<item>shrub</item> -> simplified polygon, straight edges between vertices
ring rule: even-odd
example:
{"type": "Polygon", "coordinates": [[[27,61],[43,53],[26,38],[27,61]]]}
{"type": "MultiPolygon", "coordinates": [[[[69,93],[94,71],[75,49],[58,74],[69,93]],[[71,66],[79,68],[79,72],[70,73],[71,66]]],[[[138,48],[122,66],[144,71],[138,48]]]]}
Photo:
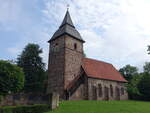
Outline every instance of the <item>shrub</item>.
{"type": "Polygon", "coordinates": [[[30,105],[18,106],[14,106],[0,107],[0,113],[41,113],[49,111],[50,109],[49,105],[43,104],[39,104],[41,105],[30,105]]]}

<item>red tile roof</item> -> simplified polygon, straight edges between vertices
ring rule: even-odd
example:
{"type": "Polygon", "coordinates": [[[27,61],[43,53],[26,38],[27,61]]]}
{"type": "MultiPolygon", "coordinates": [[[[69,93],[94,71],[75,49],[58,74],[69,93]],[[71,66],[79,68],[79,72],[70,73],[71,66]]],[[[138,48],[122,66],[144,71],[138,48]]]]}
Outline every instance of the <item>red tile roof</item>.
{"type": "Polygon", "coordinates": [[[118,81],[123,82],[127,82],[124,78],[113,66],[114,65],[105,62],[92,59],[86,58],[83,59],[83,64],[82,66],[84,70],[88,77],[103,79],[118,81]]]}

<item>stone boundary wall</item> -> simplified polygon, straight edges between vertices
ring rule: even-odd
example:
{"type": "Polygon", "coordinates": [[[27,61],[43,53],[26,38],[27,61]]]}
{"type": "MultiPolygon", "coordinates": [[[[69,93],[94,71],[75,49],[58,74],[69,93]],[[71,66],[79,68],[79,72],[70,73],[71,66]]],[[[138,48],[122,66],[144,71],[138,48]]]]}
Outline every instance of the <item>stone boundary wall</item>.
{"type": "Polygon", "coordinates": [[[40,104],[48,104],[50,100],[49,95],[41,94],[37,93],[39,94],[27,93],[29,94],[20,93],[22,94],[14,94],[5,96],[0,99],[0,106],[8,106],[21,105],[25,105],[40,104]]]}

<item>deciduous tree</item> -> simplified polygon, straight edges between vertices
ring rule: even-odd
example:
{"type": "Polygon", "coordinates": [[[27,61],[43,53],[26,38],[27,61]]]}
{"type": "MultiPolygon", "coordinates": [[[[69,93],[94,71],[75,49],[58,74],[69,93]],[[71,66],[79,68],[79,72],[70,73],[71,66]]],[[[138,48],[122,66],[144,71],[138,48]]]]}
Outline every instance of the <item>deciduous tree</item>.
{"type": "Polygon", "coordinates": [[[143,65],[144,71],[145,72],[146,72],[150,74],[150,62],[146,62],[144,66],[143,65]]]}
{"type": "Polygon", "coordinates": [[[125,66],[118,71],[124,76],[126,80],[130,81],[131,80],[133,76],[138,74],[138,68],[130,65],[127,65],[125,66]]]}
{"type": "Polygon", "coordinates": [[[139,83],[138,82],[138,86],[139,92],[142,94],[143,98],[143,99],[148,100],[150,100],[150,74],[148,73],[143,73],[143,75],[139,83]]]}
{"type": "Polygon", "coordinates": [[[23,88],[24,84],[24,74],[21,68],[14,64],[9,63],[11,62],[0,60],[0,95],[7,95],[9,93],[14,93],[18,92],[23,88]]]}
{"type": "Polygon", "coordinates": [[[150,53],[150,44],[148,47],[148,51],[147,49],[149,55],[150,53]]]}

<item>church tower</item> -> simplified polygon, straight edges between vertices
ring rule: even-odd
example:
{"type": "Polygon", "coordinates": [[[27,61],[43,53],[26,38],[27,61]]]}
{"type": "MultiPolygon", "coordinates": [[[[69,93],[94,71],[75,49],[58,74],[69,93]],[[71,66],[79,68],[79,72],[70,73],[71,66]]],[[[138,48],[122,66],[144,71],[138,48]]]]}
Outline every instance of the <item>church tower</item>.
{"type": "Polygon", "coordinates": [[[49,46],[49,53],[48,72],[48,86],[47,93],[49,93],[56,92],[60,94],[60,98],[63,99],[67,98],[66,97],[65,90],[68,85],[73,81],[75,77],[79,75],[81,68],[82,60],[84,56],[83,53],[83,43],[85,42],[81,37],[79,33],[74,26],[72,21],[68,9],[67,11],[64,18],[62,23],[59,28],[54,34],[50,40],[48,41],[50,45],[49,46]]]}

